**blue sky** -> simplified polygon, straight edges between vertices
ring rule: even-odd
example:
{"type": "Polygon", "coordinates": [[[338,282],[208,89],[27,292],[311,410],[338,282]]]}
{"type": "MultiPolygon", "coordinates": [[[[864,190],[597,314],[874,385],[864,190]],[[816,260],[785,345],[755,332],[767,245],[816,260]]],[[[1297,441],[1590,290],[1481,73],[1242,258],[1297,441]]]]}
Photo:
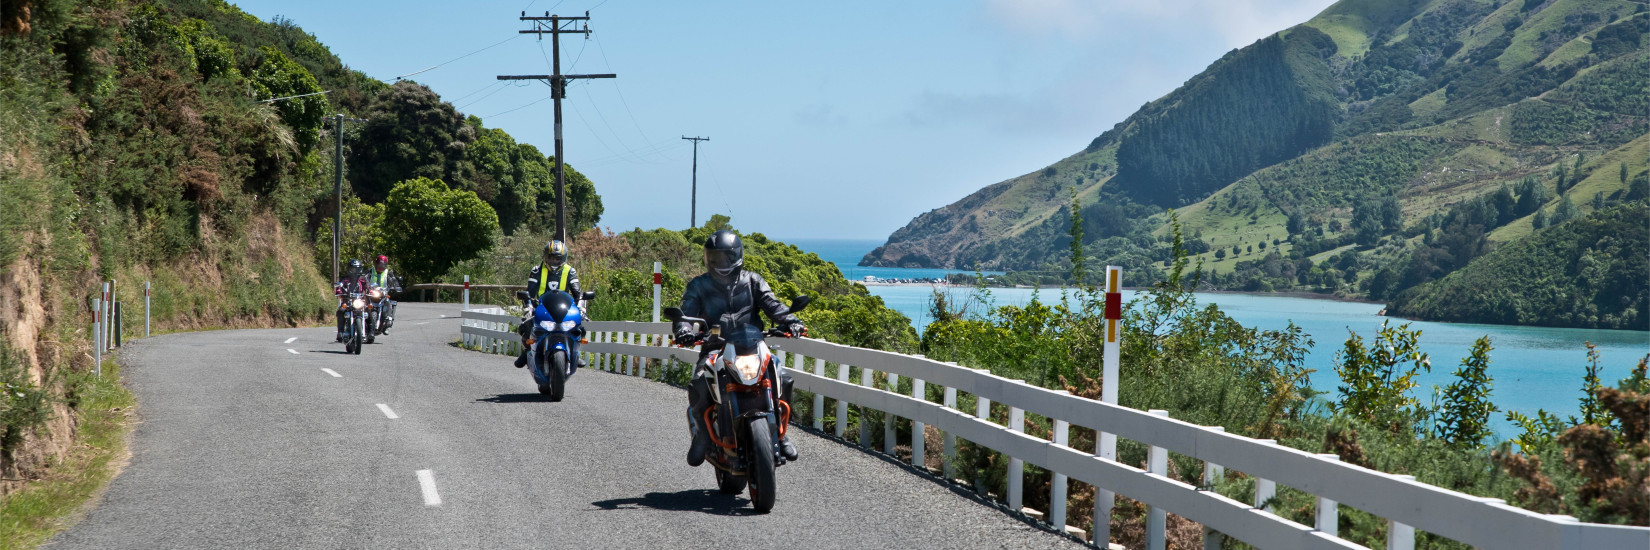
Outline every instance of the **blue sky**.
{"type": "Polygon", "coordinates": [[[564,0],[345,2],[245,0],[234,3],[263,20],[284,15],[315,35],[351,67],[384,81],[440,64],[438,68],[408,78],[428,85],[453,104],[549,154],[553,149],[552,106],[544,83],[499,84],[496,74],[547,74],[550,43],[518,34],[520,13],[591,14],[592,38],[563,35],[564,73],[618,73],[617,80],[593,80],[572,86],[563,104],[566,161],[594,180],[606,206],[601,225],[616,229],[688,226],[691,147],[681,136],[709,136],[699,149],[699,222],[716,212],[732,216],[736,228],[782,238],[882,239],[922,212],[943,206],[987,185],[1038,169],[1077,151],[1146,102],[1161,96],[1226,52],[1310,18],[1332,0],[1200,0],[1118,1],[1043,0],[764,2],[643,2],[635,0],[564,0]]]}

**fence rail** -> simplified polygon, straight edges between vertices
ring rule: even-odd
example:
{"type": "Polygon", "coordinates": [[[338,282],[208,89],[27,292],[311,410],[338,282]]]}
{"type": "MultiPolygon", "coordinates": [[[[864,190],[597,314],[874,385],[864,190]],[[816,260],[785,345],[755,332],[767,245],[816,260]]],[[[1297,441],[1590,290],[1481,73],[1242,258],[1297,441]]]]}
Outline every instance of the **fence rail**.
{"type": "MultiPolygon", "coordinates": [[[[1214,532],[1263,548],[1363,548],[1335,535],[1340,505],[1388,519],[1388,549],[1413,549],[1416,529],[1482,548],[1650,548],[1650,528],[1582,523],[1571,517],[1537,514],[1494,499],[1473,496],[1339,461],[1334,455],[1319,455],[1175,419],[1163,411],[1141,411],[1050,390],[952,363],[807,339],[769,341],[795,378],[797,388],[815,394],[812,419],[792,418],[822,428],[825,398],[837,400],[835,435],[842,436],[848,405],[887,414],[885,452],[893,452],[893,417],[913,421],[913,466],[924,467],[923,425],[944,432],[944,456],[955,457],[957,436],[1011,457],[1006,499],[1010,510],[1022,510],[1024,473],[1012,463],[1033,464],[1068,479],[1078,480],[1148,504],[1148,547],[1161,548],[1165,510],[1198,522],[1214,532]],[[1206,462],[1206,479],[1229,469],[1257,478],[1257,503],[1239,502],[1214,491],[1168,478],[1165,464],[1168,451],[1206,462]],[[1080,426],[1149,445],[1148,468],[1144,470],[1065,445],[1064,430],[1080,426]],[[1297,523],[1263,509],[1278,483],[1318,497],[1319,506],[1314,526],[1297,523]],[[1049,418],[1057,430],[1052,442],[1028,434],[1023,430],[1025,412],[1049,418]],[[898,376],[912,379],[913,395],[875,388],[871,372],[884,372],[896,389],[898,376]],[[994,423],[986,413],[992,401],[1010,408],[1009,426],[994,423]],[[975,396],[982,405],[971,413],[956,408],[957,391],[975,396]],[[929,384],[944,396],[941,404],[927,399],[929,384]],[[862,369],[858,384],[849,380],[849,366],[862,369]],[[826,376],[826,363],[838,365],[838,377],[826,376]]],[[[593,321],[585,324],[592,341],[582,347],[596,369],[633,375],[646,375],[646,359],[695,361],[697,351],[666,346],[670,323],[593,321]]],[[[515,353],[520,340],[512,330],[517,319],[496,309],[463,312],[465,341],[499,353],[515,353]]],[[[1064,529],[1067,515],[1063,486],[1056,482],[1047,516],[1055,529],[1064,529]]],[[[868,445],[869,426],[860,425],[861,444],[868,445]]]]}

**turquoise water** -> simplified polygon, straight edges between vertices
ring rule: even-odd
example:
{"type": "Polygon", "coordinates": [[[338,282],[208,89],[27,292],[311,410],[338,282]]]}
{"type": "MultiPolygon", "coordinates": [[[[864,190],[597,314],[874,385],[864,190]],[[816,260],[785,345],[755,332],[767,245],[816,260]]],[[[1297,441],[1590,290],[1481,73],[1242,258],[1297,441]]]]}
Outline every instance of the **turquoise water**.
{"type": "MultiPolygon", "coordinates": [[[[904,279],[942,279],[946,274],[961,273],[974,274],[973,270],[933,269],[916,269],[873,267],[861,267],[857,265],[863,256],[883,243],[883,241],[836,239],[794,239],[784,241],[795,245],[806,251],[817,253],[822,259],[835,263],[849,280],[860,281],[866,276],[873,276],[883,279],[899,278],[904,279]]],[[[1002,272],[988,271],[984,274],[998,274],[1002,272]]]]}
{"type": "MultiPolygon", "coordinates": [[[[1414,321],[1411,328],[1422,330],[1420,346],[1430,355],[1433,371],[1420,375],[1421,401],[1430,402],[1432,387],[1446,385],[1476,339],[1488,334],[1493,344],[1490,373],[1494,378],[1493,402],[1502,409],[1532,413],[1539,408],[1565,416],[1577,414],[1587,341],[1597,345],[1604,366],[1601,379],[1610,384],[1626,376],[1639,359],[1650,353],[1650,332],[1576,329],[1426,322],[1414,321]]],[[[1198,304],[1214,303],[1245,326],[1279,330],[1294,322],[1315,341],[1305,364],[1318,371],[1312,375],[1312,385],[1319,390],[1333,391],[1338,382],[1332,369],[1335,356],[1351,330],[1368,341],[1385,320],[1397,325],[1408,321],[1375,315],[1384,305],[1267,295],[1198,293],[1198,304]]],[[[909,316],[919,331],[929,322],[928,308],[935,288],[927,285],[872,285],[867,288],[889,306],[909,316]]],[[[795,244],[841,266],[857,262],[859,257],[882,243],[877,241],[802,241],[795,244]]],[[[1043,302],[1059,301],[1060,289],[990,289],[996,305],[1024,305],[1036,294],[1043,302]]],[[[882,270],[878,277],[931,277],[902,273],[946,270],[905,270],[894,268],[854,268],[882,270]]],[[[1500,411],[1494,415],[1495,430],[1504,437],[1516,433],[1500,411]]],[[[952,288],[942,290],[963,297],[973,290],[952,288]]]]}

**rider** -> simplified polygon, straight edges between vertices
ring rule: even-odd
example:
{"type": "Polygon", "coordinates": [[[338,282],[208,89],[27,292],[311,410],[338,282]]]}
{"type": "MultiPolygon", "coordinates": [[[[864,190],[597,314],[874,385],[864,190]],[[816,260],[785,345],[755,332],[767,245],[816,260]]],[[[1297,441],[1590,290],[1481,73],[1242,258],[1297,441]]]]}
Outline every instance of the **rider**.
{"type": "MultiPolygon", "coordinates": [[[[336,283],[334,289],[335,295],[342,297],[349,293],[356,292],[365,292],[368,280],[364,273],[365,269],[362,261],[358,259],[350,259],[347,265],[345,276],[336,283]]],[[[347,304],[341,300],[337,313],[338,332],[336,342],[342,342],[346,339],[345,329],[347,318],[347,304]]]]}
{"type": "MultiPolygon", "coordinates": [[[[559,240],[552,240],[543,247],[542,255],[543,261],[530,272],[526,287],[536,298],[551,290],[561,290],[567,292],[577,303],[583,296],[580,286],[577,271],[566,262],[568,250],[566,244],[559,240]]],[[[517,329],[523,340],[523,350],[515,363],[516,368],[522,368],[527,364],[529,351],[527,344],[532,328],[532,320],[530,315],[517,329]]],[[[584,366],[585,361],[582,357],[578,359],[578,366],[584,366]]]]}
{"type": "MultiPolygon", "coordinates": [[[[731,334],[731,328],[744,324],[754,325],[759,331],[763,328],[758,309],[793,335],[800,336],[805,333],[805,326],[775,295],[767,282],[755,272],[743,270],[743,246],[738,234],[723,230],[711,234],[703,245],[707,272],[691,280],[684,291],[680,307],[684,315],[722,324],[724,334],[731,334]]],[[[687,415],[693,437],[687,457],[689,466],[700,466],[712,445],[706,427],[701,425],[706,409],[711,406],[714,378],[707,361],[708,349],[701,349],[689,389],[689,404],[687,415]]],[[[686,346],[695,343],[698,337],[694,324],[679,322],[673,327],[676,344],[686,346]]],[[[781,399],[788,403],[791,397],[793,380],[789,373],[780,369],[781,399]]],[[[780,440],[782,454],[788,460],[797,460],[797,448],[783,435],[780,440]]]]}
{"type": "Polygon", "coordinates": [[[384,323],[383,334],[387,334],[388,329],[393,325],[396,302],[390,298],[390,294],[400,292],[401,288],[396,277],[392,276],[387,264],[388,259],[386,255],[379,255],[374,259],[373,270],[368,276],[368,282],[378,287],[384,291],[383,308],[384,323]]]}

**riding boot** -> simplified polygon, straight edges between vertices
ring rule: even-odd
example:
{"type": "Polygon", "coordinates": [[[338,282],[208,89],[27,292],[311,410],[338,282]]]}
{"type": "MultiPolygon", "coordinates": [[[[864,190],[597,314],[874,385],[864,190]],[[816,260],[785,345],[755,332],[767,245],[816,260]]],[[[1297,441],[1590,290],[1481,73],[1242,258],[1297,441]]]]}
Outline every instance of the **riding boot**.
{"type": "Polygon", "coordinates": [[[513,365],[517,368],[523,368],[527,365],[529,358],[529,354],[531,350],[524,347],[524,349],[515,361],[513,365]]]}
{"type": "MultiPolygon", "coordinates": [[[[780,370],[781,394],[780,399],[789,406],[791,399],[794,380],[787,371],[780,370]]],[[[787,435],[781,435],[779,443],[781,454],[787,461],[794,461],[798,459],[798,451],[787,435]]]]}
{"type": "Polygon", "coordinates": [[[703,463],[706,455],[712,447],[712,443],[709,431],[712,428],[703,424],[704,415],[711,404],[709,393],[710,378],[706,377],[697,377],[691,382],[689,392],[690,402],[687,412],[692,440],[687,456],[687,461],[690,466],[696,467],[703,463]]]}
{"type": "Polygon", "coordinates": [[[341,310],[337,315],[337,331],[336,342],[344,342],[346,339],[346,331],[345,327],[346,321],[346,317],[341,310]]]}

